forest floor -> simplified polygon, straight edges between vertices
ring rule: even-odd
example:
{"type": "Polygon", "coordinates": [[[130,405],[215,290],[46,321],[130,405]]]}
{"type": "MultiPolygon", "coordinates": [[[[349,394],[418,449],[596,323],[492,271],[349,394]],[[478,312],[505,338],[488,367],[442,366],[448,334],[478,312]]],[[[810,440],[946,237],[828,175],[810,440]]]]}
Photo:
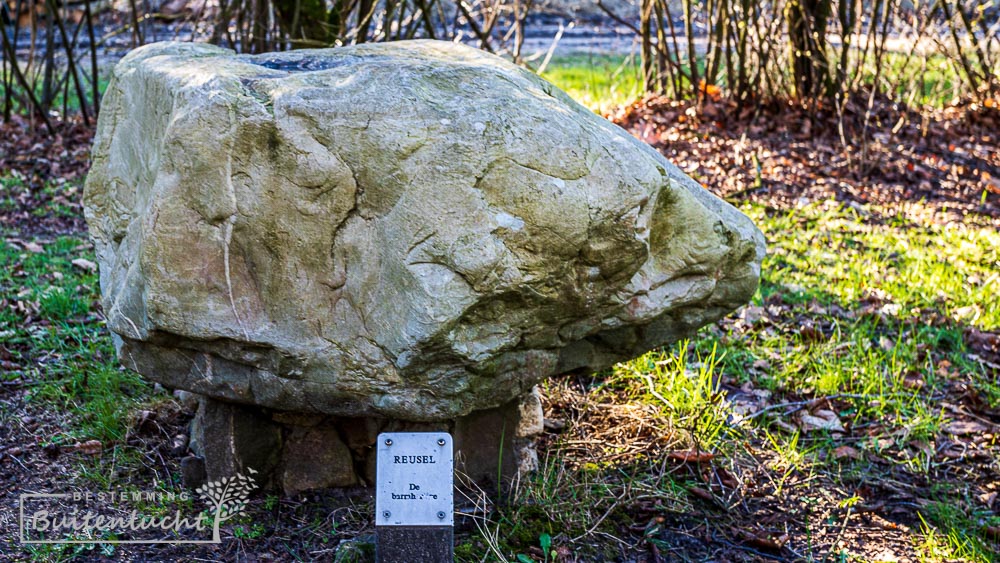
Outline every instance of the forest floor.
{"type": "MultiPolygon", "coordinates": [[[[541,469],[499,503],[483,496],[459,502],[457,557],[462,561],[993,561],[1000,557],[1000,177],[1000,117],[995,109],[967,106],[916,114],[877,100],[871,113],[865,99],[842,114],[777,104],[754,112],[716,98],[697,109],[685,103],[651,98],[614,109],[608,117],[657,148],[689,175],[751,216],[769,239],[760,290],[751,303],[687,341],[589,376],[556,378],[543,385],[547,429],[540,443],[541,469]]],[[[180,490],[180,449],[174,446],[193,414],[169,393],[118,367],[102,314],[93,248],[86,237],[80,202],[92,131],[75,122],[64,123],[54,138],[17,119],[0,130],[0,560],[370,560],[372,499],[365,490],[285,498],[262,494],[224,532],[219,546],[126,546],[107,544],[21,544],[16,536],[19,495],[31,492],[180,490]]]]}

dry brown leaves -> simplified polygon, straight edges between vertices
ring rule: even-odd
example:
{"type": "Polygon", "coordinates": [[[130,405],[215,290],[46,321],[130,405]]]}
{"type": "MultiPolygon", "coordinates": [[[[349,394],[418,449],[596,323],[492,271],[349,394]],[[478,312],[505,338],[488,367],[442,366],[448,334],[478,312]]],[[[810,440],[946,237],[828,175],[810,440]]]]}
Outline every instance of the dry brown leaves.
{"type": "Polygon", "coordinates": [[[80,202],[82,195],[82,183],[89,166],[89,158],[93,129],[86,126],[78,119],[56,123],[56,135],[51,135],[39,124],[34,124],[15,114],[8,123],[0,123],[0,199],[0,225],[7,229],[15,229],[23,234],[80,232],[85,229],[80,202]],[[55,207],[63,207],[69,212],[60,214],[48,211],[55,207]],[[55,185],[58,189],[44,189],[55,185]]]}
{"type": "Polygon", "coordinates": [[[708,101],[699,108],[687,102],[652,96],[616,110],[609,118],[656,148],[706,188],[725,198],[753,200],[780,209],[812,201],[837,199],[865,214],[873,212],[888,216],[902,214],[946,221],[975,215],[1000,227],[1000,109],[968,106],[930,112],[917,112],[877,96],[868,112],[868,97],[860,96],[845,103],[842,113],[831,107],[804,107],[791,103],[775,103],[756,109],[741,109],[731,100],[708,101]]]}

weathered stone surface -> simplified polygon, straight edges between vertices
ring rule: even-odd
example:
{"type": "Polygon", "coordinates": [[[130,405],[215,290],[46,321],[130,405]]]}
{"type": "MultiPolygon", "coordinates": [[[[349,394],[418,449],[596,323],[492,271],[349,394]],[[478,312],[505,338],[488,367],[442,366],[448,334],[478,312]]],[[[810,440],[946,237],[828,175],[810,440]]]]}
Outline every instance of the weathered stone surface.
{"type": "Polygon", "coordinates": [[[191,455],[183,458],[180,463],[181,473],[181,481],[183,486],[191,489],[195,489],[205,483],[207,478],[205,461],[202,457],[191,455]]]}
{"type": "Polygon", "coordinates": [[[341,440],[336,428],[328,425],[310,428],[304,427],[295,428],[289,435],[283,452],[284,464],[281,474],[282,489],[289,495],[305,491],[335,487],[346,487],[358,484],[351,452],[341,440]]]}
{"type": "Polygon", "coordinates": [[[197,411],[199,404],[199,395],[183,390],[175,390],[173,394],[181,408],[188,412],[192,413],[197,411]]]}
{"type": "Polygon", "coordinates": [[[540,391],[537,386],[528,393],[521,397],[518,406],[519,421],[516,433],[517,438],[532,438],[543,433],[544,429],[544,413],[540,391]]]}
{"type": "Polygon", "coordinates": [[[523,457],[531,458],[531,454],[521,455],[526,446],[534,452],[532,442],[518,438],[517,434],[521,421],[520,400],[516,399],[496,408],[476,411],[457,420],[452,431],[455,455],[455,470],[461,481],[472,481],[490,493],[497,492],[524,469],[533,471],[534,467],[522,467],[523,457]]]}
{"type": "Polygon", "coordinates": [[[258,473],[257,478],[261,486],[270,486],[275,471],[282,459],[282,427],[272,421],[257,408],[209,400],[202,400],[192,428],[191,450],[204,459],[204,464],[208,480],[213,481],[234,476],[252,469],[258,473]]]}
{"type": "Polygon", "coordinates": [[[654,151],[535,76],[496,57],[451,43],[417,41],[249,56],[202,44],[158,43],[134,50],[116,67],[104,101],[85,194],[85,209],[100,264],[103,303],[123,364],[167,385],[226,400],[300,412],[442,421],[505,404],[547,376],[579,370],[596,370],[686,335],[744,303],[756,288],[764,245],[761,234],[744,215],[707,192],[654,151]]]}

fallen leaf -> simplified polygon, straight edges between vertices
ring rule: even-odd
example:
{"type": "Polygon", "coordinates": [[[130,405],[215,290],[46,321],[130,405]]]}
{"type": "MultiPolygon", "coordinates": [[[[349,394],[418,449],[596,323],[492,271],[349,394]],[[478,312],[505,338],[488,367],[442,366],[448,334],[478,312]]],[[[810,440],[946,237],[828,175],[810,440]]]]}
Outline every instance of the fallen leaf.
{"type": "Polygon", "coordinates": [[[796,433],[798,429],[793,425],[781,420],[775,420],[773,424],[788,434],[792,434],[796,433]]]}
{"type": "Polygon", "coordinates": [[[825,340],[826,338],[822,330],[807,322],[800,327],[799,332],[805,342],[817,342],[825,340]]]}
{"type": "Polygon", "coordinates": [[[567,425],[566,421],[558,419],[545,418],[543,422],[543,426],[546,431],[556,433],[563,431],[567,425]]]}
{"type": "Polygon", "coordinates": [[[1000,179],[996,178],[989,178],[986,183],[986,190],[994,194],[1000,194],[1000,179]]]}
{"type": "Polygon", "coordinates": [[[907,388],[917,390],[921,389],[925,386],[925,382],[922,376],[918,373],[914,373],[905,375],[902,382],[902,385],[907,388]]]}
{"type": "Polygon", "coordinates": [[[720,481],[723,486],[728,488],[733,489],[737,488],[740,484],[736,477],[734,476],[724,468],[720,467],[717,472],[720,481]]]}
{"type": "Polygon", "coordinates": [[[836,448],[833,452],[833,457],[838,460],[847,459],[851,459],[855,460],[860,458],[860,452],[851,446],[843,445],[836,448]]]}
{"type": "Polygon", "coordinates": [[[973,323],[979,319],[982,313],[977,305],[973,304],[965,307],[956,308],[953,312],[954,319],[960,322],[973,323]]]}
{"type": "Polygon", "coordinates": [[[930,457],[934,455],[935,451],[934,447],[929,443],[925,441],[915,440],[911,440],[908,445],[918,451],[930,457]]]}
{"type": "Polygon", "coordinates": [[[89,271],[96,271],[97,265],[93,262],[89,260],[81,258],[75,259],[70,263],[75,266],[82,269],[89,271]]]}
{"type": "Polygon", "coordinates": [[[678,451],[672,452],[667,455],[668,458],[686,463],[703,463],[714,459],[715,455],[708,452],[693,450],[687,450],[685,451],[678,451]]]}
{"type": "Polygon", "coordinates": [[[900,304],[892,303],[887,303],[883,305],[879,311],[881,315],[894,317],[898,316],[902,309],[902,307],[900,304]]]}
{"type": "Polygon", "coordinates": [[[991,492],[979,495],[978,500],[986,506],[987,508],[992,509],[993,505],[997,498],[998,494],[997,492],[991,492]]]}
{"type": "Polygon", "coordinates": [[[44,253],[44,247],[34,242],[26,242],[21,244],[23,245],[24,249],[29,251],[33,253],[44,253]]]}
{"type": "Polygon", "coordinates": [[[102,443],[98,440],[90,440],[83,443],[75,445],[75,449],[78,451],[88,455],[99,455],[103,448],[102,443]]]}
{"type": "Polygon", "coordinates": [[[755,306],[745,306],[740,312],[740,318],[748,325],[753,325],[759,322],[765,316],[766,312],[763,307],[755,306]]]}
{"type": "Polygon", "coordinates": [[[700,488],[696,487],[688,487],[688,492],[695,496],[704,500],[714,501],[714,497],[710,492],[700,488]]]}
{"type": "Polygon", "coordinates": [[[789,539],[789,534],[781,534],[762,532],[754,533],[744,530],[741,534],[747,543],[755,547],[773,551],[779,551],[789,539]]]}
{"type": "Polygon", "coordinates": [[[878,561],[884,563],[896,563],[902,560],[889,548],[885,548],[875,556],[874,561],[878,561]]]}
{"type": "Polygon", "coordinates": [[[54,443],[51,443],[44,446],[43,449],[44,454],[50,459],[54,459],[60,455],[61,449],[59,445],[54,443]]]}
{"type": "Polygon", "coordinates": [[[942,428],[947,432],[954,435],[966,435],[980,433],[988,431],[989,427],[984,424],[974,420],[962,420],[949,423],[942,428]]]}
{"type": "Polygon", "coordinates": [[[823,430],[833,432],[844,432],[845,430],[837,414],[829,410],[819,410],[812,414],[805,412],[800,413],[798,417],[799,425],[802,430],[807,432],[817,430],[823,430]]]}

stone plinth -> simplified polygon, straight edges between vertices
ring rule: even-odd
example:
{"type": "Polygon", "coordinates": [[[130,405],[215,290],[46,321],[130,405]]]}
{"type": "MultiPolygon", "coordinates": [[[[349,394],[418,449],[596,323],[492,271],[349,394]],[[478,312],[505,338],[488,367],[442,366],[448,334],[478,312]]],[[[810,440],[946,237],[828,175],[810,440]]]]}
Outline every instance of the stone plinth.
{"type": "Polygon", "coordinates": [[[287,494],[337,487],[370,486],[374,484],[376,469],[375,442],[379,432],[443,431],[451,433],[454,440],[458,482],[493,493],[506,488],[512,480],[537,467],[538,460],[532,440],[542,432],[543,412],[537,389],[500,407],[476,412],[456,420],[432,423],[404,421],[369,417],[344,417],[284,412],[202,398],[192,428],[191,450],[205,460],[205,478],[215,480],[245,472],[249,467],[259,472],[262,486],[283,490],[287,494]]]}

